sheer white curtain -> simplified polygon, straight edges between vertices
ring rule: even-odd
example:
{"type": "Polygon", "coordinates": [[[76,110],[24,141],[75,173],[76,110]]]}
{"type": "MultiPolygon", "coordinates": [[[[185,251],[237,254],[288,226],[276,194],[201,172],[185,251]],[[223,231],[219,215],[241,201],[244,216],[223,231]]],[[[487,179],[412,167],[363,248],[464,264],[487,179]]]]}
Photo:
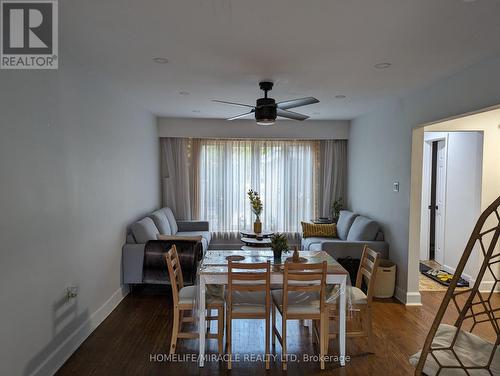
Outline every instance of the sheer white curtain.
{"type": "Polygon", "coordinates": [[[316,217],[317,199],[317,177],[319,150],[319,141],[239,140],[198,140],[197,152],[199,160],[198,175],[198,213],[201,219],[210,221],[212,231],[219,237],[236,237],[241,229],[251,229],[255,217],[251,213],[247,195],[249,188],[259,192],[263,201],[264,209],[261,219],[264,228],[275,231],[294,233],[300,233],[300,222],[316,217]]]}

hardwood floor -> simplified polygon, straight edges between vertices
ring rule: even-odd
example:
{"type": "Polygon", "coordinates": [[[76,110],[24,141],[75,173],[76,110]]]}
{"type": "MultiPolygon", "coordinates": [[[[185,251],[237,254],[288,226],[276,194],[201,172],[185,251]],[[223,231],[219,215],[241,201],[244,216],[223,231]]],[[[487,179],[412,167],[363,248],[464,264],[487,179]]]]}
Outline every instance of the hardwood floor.
{"type": "MultiPolygon", "coordinates": [[[[282,374],[279,358],[272,362],[271,371],[265,372],[264,362],[243,360],[245,354],[262,355],[264,347],[264,323],[257,320],[236,320],[233,326],[233,353],[241,357],[241,362],[233,362],[233,371],[226,371],[226,362],[210,361],[201,369],[187,356],[197,353],[197,342],[193,340],[181,340],[178,344],[178,357],[185,357],[186,362],[172,362],[162,359],[168,355],[172,322],[170,291],[156,287],[148,287],[135,291],[124,299],[120,304],[58,371],[57,375],[217,375],[232,374],[239,375],[282,374]]],[[[422,292],[423,307],[406,307],[395,300],[375,300],[374,305],[374,329],[376,349],[375,354],[365,354],[366,344],[365,339],[348,339],[347,353],[351,358],[344,369],[334,362],[327,363],[326,371],[320,371],[319,361],[303,362],[302,354],[314,355],[318,353],[311,343],[310,327],[301,326],[296,322],[290,322],[288,328],[289,353],[297,355],[300,362],[290,363],[287,373],[291,375],[315,374],[334,375],[409,375],[414,373],[408,361],[409,356],[417,351],[422,344],[443,296],[444,292],[422,292]]],[[[217,355],[217,341],[209,340],[207,349],[212,354],[217,355]]],[[[337,345],[332,341],[330,345],[330,354],[337,354],[337,345]]],[[[277,345],[275,354],[280,355],[281,348],[277,345]]],[[[495,301],[500,304],[500,296],[496,293],[495,301]]]]}

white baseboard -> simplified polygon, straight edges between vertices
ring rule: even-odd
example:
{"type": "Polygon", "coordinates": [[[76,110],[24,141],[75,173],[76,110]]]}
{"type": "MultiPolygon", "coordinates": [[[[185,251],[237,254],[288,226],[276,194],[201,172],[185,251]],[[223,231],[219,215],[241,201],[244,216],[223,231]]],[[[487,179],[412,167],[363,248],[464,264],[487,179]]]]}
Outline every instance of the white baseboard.
{"type": "Polygon", "coordinates": [[[69,336],[67,337],[65,341],[58,346],[36,370],[32,372],[30,376],[54,375],[57,371],[88,337],[106,318],[110,314],[129,292],[128,286],[123,286],[115,291],[109,299],[98,309],[69,336]]]}
{"type": "Polygon", "coordinates": [[[422,305],[421,300],[421,296],[419,292],[410,292],[408,293],[399,287],[396,287],[395,292],[395,298],[401,302],[402,303],[408,306],[418,306],[422,305]]]}
{"type": "MultiPolygon", "coordinates": [[[[481,292],[488,292],[488,293],[492,291],[493,285],[496,282],[494,281],[483,281],[480,283],[479,290],[481,292]]],[[[496,293],[500,293],[500,284],[497,284],[495,290],[496,293]]]]}
{"type": "MultiPolygon", "coordinates": [[[[481,292],[491,292],[492,288],[495,281],[483,281],[480,283],[479,290],[481,292]]],[[[477,281],[469,275],[464,273],[461,277],[468,281],[471,286],[477,281]]],[[[446,271],[454,275],[455,269],[450,267],[446,265],[443,265],[442,268],[446,271]]],[[[495,292],[500,292],[500,284],[498,284],[495,289],[495,292]]]]}

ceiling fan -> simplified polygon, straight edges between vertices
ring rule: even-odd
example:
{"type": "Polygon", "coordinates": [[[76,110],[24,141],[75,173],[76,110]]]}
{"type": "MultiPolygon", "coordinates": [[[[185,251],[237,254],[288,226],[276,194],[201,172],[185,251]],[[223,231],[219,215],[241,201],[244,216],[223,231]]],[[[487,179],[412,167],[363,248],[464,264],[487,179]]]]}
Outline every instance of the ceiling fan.
{"type": "Polygon", "coordinates": [[[255,106],[219,100],[212,100],[215,102],[250,108],[249,112],[226,119],[229,120],[233,120],[248,117],[246,116],[254,115],[258,125],[273,125],[278,116],[290,119],[302,121],[310,118],[308,116],[291,111],[288,109],[312,104],[319,103],[319,100],[313,97],[308,97],[297,99],[277,102],[272,98],[268,98],[268,93],[273,87],[273,82],[265,81],[259,83],[260,88],[265,93],[263,98],[257,98],[255,106]]]}

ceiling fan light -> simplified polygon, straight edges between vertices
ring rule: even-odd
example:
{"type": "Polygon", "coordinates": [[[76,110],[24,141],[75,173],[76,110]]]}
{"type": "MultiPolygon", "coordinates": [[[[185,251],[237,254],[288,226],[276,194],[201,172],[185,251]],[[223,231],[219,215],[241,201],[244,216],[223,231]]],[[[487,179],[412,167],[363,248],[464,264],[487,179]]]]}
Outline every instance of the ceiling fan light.
{"type": "Polygon", "coordinates": [[[257,122],[258,125],[261,126],[270,126],[274,125],[275,121],[274,119],[259,119],[257,122]]]}

